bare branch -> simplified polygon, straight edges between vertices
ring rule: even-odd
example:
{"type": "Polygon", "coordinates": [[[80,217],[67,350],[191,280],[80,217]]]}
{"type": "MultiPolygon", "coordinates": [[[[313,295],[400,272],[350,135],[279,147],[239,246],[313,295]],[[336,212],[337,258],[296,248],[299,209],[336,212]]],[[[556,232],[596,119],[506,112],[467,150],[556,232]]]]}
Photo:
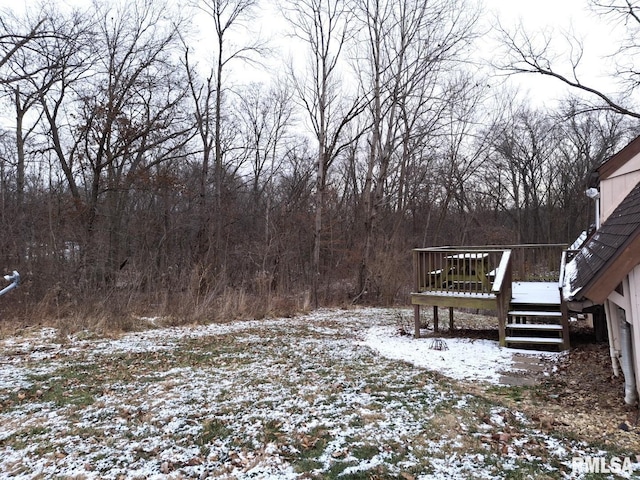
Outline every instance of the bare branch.
{"type": "Polygon", "coordinates": [[[556,65],[562,61],[553,55],[550,36],[546,35],[536,38],[532,37],[521,27],[514,33],[509,32],[500,26],[500,30],[505,44],[509,50],[510,57],[502,64],[495,65],[497,69],[511,74],[518,73],[538,74],[558,80],[568,86],[593,96],[603,102],[603,107],[634,118],[640,118],[640,111],[625,106],[611,95],[599,89],[582,82],[578,75],[578,69],[584,53],[581,42],[572,35],[564,35],[570,46],[570,56],[565,64],[569,66],[571,76],[557,70],[556,65]]]}

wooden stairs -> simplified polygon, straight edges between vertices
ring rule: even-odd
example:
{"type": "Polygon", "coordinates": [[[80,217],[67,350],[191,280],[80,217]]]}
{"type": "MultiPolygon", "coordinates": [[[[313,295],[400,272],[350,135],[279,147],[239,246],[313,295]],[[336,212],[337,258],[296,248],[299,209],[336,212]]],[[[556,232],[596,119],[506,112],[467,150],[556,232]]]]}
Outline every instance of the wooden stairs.
{"type": "Polygon", "coordinates": [[[535,284],[522,282],[520,291],[515,290],[511,301],[505,328],[505,347],[552,350],[569,350],[569,335],[566,314],[563,314],[559,291],[552,285],[543,285],[537,287],[548,290],[544,292],[530,290],[536,288],[535,284]]]}

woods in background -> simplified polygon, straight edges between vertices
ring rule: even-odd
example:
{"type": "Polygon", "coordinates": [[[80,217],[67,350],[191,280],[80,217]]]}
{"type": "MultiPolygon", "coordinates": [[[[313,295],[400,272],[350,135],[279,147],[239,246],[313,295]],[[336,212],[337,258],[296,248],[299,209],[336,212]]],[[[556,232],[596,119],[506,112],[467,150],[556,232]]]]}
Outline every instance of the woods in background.
{"type": "MultiPolygon", "coordinates": [[[[570,243],[593,222],[593,204],[584,194],[591,171],[637,134],[632,105],[569,96],[551,108],[532,101],[478,73],[477,38],[485,34],[480,7],[469,0],[377,0],[313,0],[282,2],[279,13],[295,50],[291,59],[273,73],[274,49],[254,29],[262,7],[257,0],[203,0],[188,7],[148,0],[117,2],[96,0],[89,9],[49,3],[24,12],[5,12],[0,21],[0,84],[4,114],[0,123],[0,252],[5,270],[20,270],[26,285],[3,303],[18,319],[103,317],[116,324],[134,314],[170,314],[178,321],[204,321],[243,315],[260,316],[287,313],[309,306],[351,302],[404,303],[411,286],[411,248],[435,245],[541,243],[570,243]],[[209,33],[205,40],[192,28],[196,17],[209,33]],[[267,81],[250,81],[259,70],[269,74],[267,81]]],[[[517,36],[507,36],[506,45],[517,48],[517,36]]]]}

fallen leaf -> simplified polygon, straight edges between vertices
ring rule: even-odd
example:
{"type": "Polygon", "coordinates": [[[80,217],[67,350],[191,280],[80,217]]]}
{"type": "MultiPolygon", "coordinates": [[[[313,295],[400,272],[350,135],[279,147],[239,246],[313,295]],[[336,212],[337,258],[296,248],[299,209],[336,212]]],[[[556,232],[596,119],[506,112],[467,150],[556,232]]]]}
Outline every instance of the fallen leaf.
{"type": "Polygon", "coordinates": [[[333,451],[332,456],[334,458],[341,458],[345,456],[346,454],[347,453],[343,450],[333,451]]]}

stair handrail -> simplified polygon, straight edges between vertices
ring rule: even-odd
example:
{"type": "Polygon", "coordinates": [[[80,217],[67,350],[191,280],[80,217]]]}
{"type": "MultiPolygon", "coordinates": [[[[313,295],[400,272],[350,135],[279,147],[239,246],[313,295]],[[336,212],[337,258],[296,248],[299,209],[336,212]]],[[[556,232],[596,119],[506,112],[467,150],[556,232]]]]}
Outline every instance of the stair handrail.
{"type": "Polygon", "coordinates": [[[505,250],[502,255],[498,268],[496,270],[496,275],[492,287],[492,293],[497,294],[501,292],[505,281],[510,285],[511,281],[511,271],[510,267],[511,261],[511,250],[505,250]]]}
{"type": "Polygon", "coordinates": [[[567,258],[567,250],[563,250],[561,257],[560,268],[558,284],[558,286],[561,292],[563,288],[564,284],[566,266],[567,258]]]}
{"type": "Polygon", "coordinates": [[[512,251],[509,249],[503,252],[492,288],[492,292],[496,297],[496,301],[498,317],[499,341],[501,346],[506,346],[506,326],[509,307],[512,295],[512,272],[511,257],[512,251]]]}

